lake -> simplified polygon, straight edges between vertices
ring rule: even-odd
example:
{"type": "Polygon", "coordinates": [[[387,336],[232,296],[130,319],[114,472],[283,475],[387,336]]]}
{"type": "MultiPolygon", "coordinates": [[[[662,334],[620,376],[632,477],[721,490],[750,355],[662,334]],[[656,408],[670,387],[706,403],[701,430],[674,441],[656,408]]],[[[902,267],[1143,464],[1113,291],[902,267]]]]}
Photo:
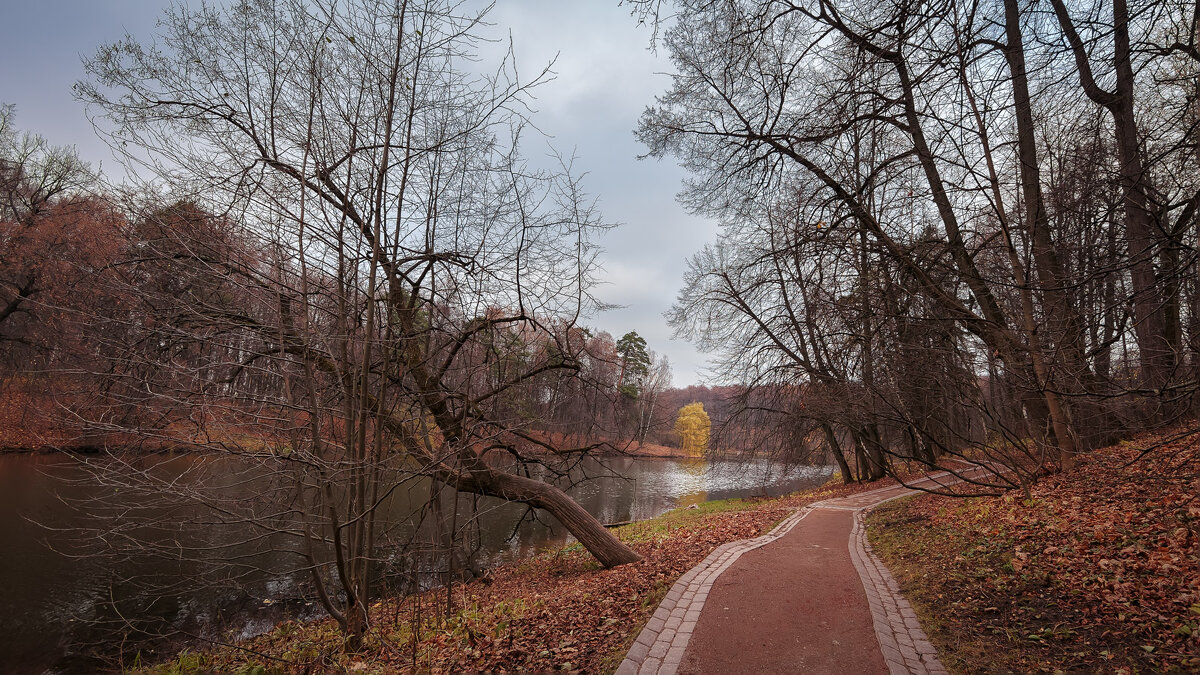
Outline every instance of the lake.
{"type": "MultiPolygon", "coordinates": [[[[0,601],[0,671],[86,672],[97,665],[87,657],[89,645],[103,644],[108,652],[123,650],[128,655],[148,646],[120,643],[124,621],[165,626],[178,635],[246,637],[267,630],[284,616],[321,616],[306,575],[299,573],[286,545],[276,543],[251,550],[249,542],[226,551],[245,555],[248,565],[212,578],[202,562],[131,552],[114,555],[77,541],[79,531],[97,532],[115,542],[135,531],[160,541],[242,541],[201,518],[143,502],[139,497],[88,483],[77,457],[50,455],[0,455],[0,578],[7,580],[0,601]],[[145,596],[144,589],[150,583],[173,591],[145,596]],[[105,505],[91,512],[86,505],[99,496],[105,505]],[[128,530],[122,518],[135,519],[139,527],[128,530]]],[[[782,494],[819,484],[830,476],[830,467],[783,466],[763,461],[741,463],[692,459],[614,457],[585,459],[571,473],[571,483],[596,475],[570,488],[568,492],[603,523],[648,519],[676,507],[725,498],[782,494]]],[[[462,496],[458,501],[463,519],[474,513],[476,561],[483,566],[503,564],[567,542],[568,535],[546,516],[533,520],[524,506],[462,496]]],[[[386,508],[401,516],[428,499],[428,483],[415,482],[398,492],[386,508]]],[[[405,560],[423,587],[432,584],[432,558],[405,560]]],[[[194,457],[167,460],[164,471],[176,470],[172,463],[195,465],[194,457]]]]}

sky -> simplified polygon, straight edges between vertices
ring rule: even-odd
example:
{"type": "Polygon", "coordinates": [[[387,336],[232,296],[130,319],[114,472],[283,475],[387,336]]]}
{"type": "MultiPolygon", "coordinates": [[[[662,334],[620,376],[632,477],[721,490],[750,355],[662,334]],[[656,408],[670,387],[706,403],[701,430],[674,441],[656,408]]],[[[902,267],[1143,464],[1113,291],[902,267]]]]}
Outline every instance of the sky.
{"type": "MultiPolygon", "coordinates": [[[[533,75],[553,60],[556,80],[537,90],[535,124],[551,137],[548,142],[564,155],[576,155],[575,170],[585,173],[584,188],[596,198],[605,220],[621,224],[602,239],[605,284],[597,290],[601,300],[622,306],[591,318],[588,323],[617,337],[636,330],[653,350],[670,358],[676,387],[701,383],[705,357],[684,340],[674,340],[662,314],[670,307],[680,287],[687,258],[717,235],[716,224],[687,214],[675,200],[685,173],[670,160],[636,159],[646,150],[632,135],[642,110],[668,87],[670,64],[663,53],[649,50],[650,32],[614,0],[567,2],[559,0],[498,0],[490,18],[496,39],[512,37],[520,73],[533,75]]],[[[44,136],[53,145],[74,146],[81,157],[113,178],[121,176],[121,168],[94,131],[82,104],[73,99],[71,86],[83,76],[82,61],[103,44],[116,41],[128,33],[145,42],[152,38],[157,18],[169,0],[0,0],[0,103],[16,105],[16,127],[44,136]]],[[[525,153],[548,152],[548,145],[529,144],[525,153]]]]}

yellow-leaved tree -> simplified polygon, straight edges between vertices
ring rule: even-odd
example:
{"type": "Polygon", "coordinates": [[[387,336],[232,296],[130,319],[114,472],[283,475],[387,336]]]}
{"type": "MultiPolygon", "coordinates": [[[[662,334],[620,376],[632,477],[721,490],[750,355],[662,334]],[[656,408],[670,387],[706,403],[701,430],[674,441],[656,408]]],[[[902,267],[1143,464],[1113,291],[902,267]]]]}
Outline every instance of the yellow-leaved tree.
{"type": "Polygon", "coordinates": [[[684,406],[680,409],[675,426],[676,431],[680,436],[682,449],[688,454],[697,455],[702,455],[708,444],[711,424],[709,416],[700,402],[695,402],[684,406]]]}

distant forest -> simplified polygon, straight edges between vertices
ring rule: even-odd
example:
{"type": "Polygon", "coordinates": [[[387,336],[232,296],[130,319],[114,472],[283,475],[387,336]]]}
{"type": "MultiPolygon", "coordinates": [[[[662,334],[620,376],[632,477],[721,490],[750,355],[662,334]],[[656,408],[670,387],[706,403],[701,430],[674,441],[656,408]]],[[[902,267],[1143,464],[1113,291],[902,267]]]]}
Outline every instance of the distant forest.
{"type": "MultiPolygon", "coordinates": [[[[277,252],[226,215],[213,214],[190,200],[164,204],[104,191],[97,176],[68,149],[17,129],[13,106],[0,108],[0,201],[3,231],[0,334],[0,447],[11,449],[94,449],[108,445],[155,450],[204,449],[211,444],[264,446],[289,442],[296,419],[285,414],[288,378],[263,366],[262,346],[245,329],[286,325],[289,308],[278,292],[246,283],[239,275],[271,274],[277,252]],[[268,409],[272,424],[259,424],[268,409]]],[[[607,332],[553,318],[538,318],[538,331],[498,322],[471,355],[493,388],[528,369],[542,370],[489,401],[489,413],[528,430],[532,445],[547,443],[543,450],[598,449],[625,453],[633,442],[678,449],[675,415],[687,403],[701,402],[719,425],[731,417],[741,386],[672,388],[670,364],[633,331],[618,340],[607,332]]],[[[506,315],[507,308],[490,307],[475,322],[506,315]]],[[[737,442],[739,452],[754,451],[748,443],[737,442]]]]}
{"type": "Polygon", "coordinates": [[[450,492],[452,521],[460,495],[495,498],[541,510],[557,520],[606,568],[637,561],[638,555],[565,492],[572,462],[590,452],[676,444],[674,417],[685,404],[702,403],[713,425],[708,454],[836,463],[845,482],[903,476],[961,459],[998,469],[989,488],[1026,488],[1046,474],[1071,471],[1088,451],[1151,427],[1195,434],[1200,367],[1200,7],[1194,2],[1076,0],[909,3],[704,0],[631,0],[675,71],[636,129],[650,157],[677,160],[689,174],[679,199],[693,213],[720,222],[720,235],[692,256],[668,323],[710,355],[711,388],[670,389],[669,366],[633,331],[618,338],[588,326],[598,312],[605,221],[567,157],[526,160],[537,88],[553,78],[550,69],[518,77],[511,52],[480,68],[486,11],[446,2],[276,0],[171,7],[151,36],[129,36],[92,54],[74,92],[140,183],[107,186],[70,150],[19,130],[13,107],[0,113],[0,446],[91,447],[112,461],[87,464],[96,485],[185,502],[297,541],[295,555],[352,649],[361,642],[386,542],[379,507],[402,486],[430,484],[430,512],[450,492]],[[165,447],[217,454],[272,485],[231,501],[219,471],[197,468],[187,489],[135,464],[165,447]]]}

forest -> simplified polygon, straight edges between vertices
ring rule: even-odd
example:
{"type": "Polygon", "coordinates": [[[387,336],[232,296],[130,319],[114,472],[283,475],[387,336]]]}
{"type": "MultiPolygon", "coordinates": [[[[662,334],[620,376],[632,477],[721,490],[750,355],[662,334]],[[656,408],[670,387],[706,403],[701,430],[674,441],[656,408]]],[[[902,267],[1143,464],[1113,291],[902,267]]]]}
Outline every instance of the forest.
{"type": "Polygon", "coordinates": [[[652,156],[676,158],[692,176],[681,197],[687,207],[723,222],[722,235],[694,256],[670,320],[678,332],[713,351],[719,377],[746,385],[745,414],[772,417],[798,438],[825,438],[835,458],[858,458],[858,475],[882,477],[893,460],[982,453],[1018,469],[1022,482],[1047,472],[1070,471],[1079,456],[1135,431],[1194,419],[1200,359],[1200,297],[1196,261],[1200,219],[1197,11],[1194,4],[1106,2],[874,4],[821,2],[683,2],[662,43],[676,69],[669,89],[644,113],[638,132],[652,156]]]}
{"type": "MultiPolygon", "coordinates": [[[[668,324],[711,356],[709,386],[672,387],[670,364],[634,331],[617,338],[594,324],[607,223],[567,155],[546,163],[528,160],[524,138],[536,133],[531,104],[552,73],[518,74],[511,46],[498,63],[478,64],[486,13],[445,2],[257,0],[168,10],[152,40],[126,37],[89,56],[75,94],[142,181],[115,186],[55,140],[22,131],[15,107],[0,106],[0,447],[87,450],[108,461],[85,461],[93,482],[134,494],[204,506],[221,522],[251,524],[261,538],[288,537],[321,605],[354,650],[367,632],[389,525],[378,514],[392,493],[419,479],[460,494],[524,504],[558,521],[607,569],[642,558],[555,484],[589,454],[670,454],[836,466],[845,484],[916,475],[956,460],[998,468],[986,489],[1030,488],[1048,476],[1071,473],[1090,452],[1147,430],[1172,429],[1171,442],[1194,437],[1200,396],[1200,3],[1132,0],[869,2],[830,0],[635,0],[628,5],[674,68],[664,92],[645,111],[635,132],[649,158],[676,160],[689,175],[679,199],[690,212],[719,222],[720,234],[691,257],[668,324]],[[180,451],[231,458],[268,486],[229,501],[227,483],[197,467],[183,483],[144,468],[145,458],[180,451]]],[[[151,546],[111,533],[105,544],[151,546]]]]}

